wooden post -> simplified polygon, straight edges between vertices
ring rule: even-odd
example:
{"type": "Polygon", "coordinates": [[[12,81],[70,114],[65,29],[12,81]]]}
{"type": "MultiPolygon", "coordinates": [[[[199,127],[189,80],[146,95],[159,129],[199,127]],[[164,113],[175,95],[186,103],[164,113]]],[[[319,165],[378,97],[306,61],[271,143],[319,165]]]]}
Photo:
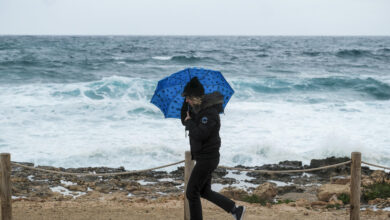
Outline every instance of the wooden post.
{"type": "Polygon", "coordinates": [[[360,195],[361,175],[361,153],[359,152],[352,152],[351,155],[351,175],[350,194],[351,192],[350,201],[350,220],[360,220],[360,195]]]}
{"type": "Polygon", "coordinates": [[[1,153],[0,155],[1,183],[0,189],[1,207],[1,212],[2,220],[11,220],[12,218],[12,208],[11,201],[12,203],[11,196],[11,181],[10,177],[11,171],[10,154],[8,153],[1,153]]]}
{"type": "Polygon", "coordinates": [[[188,201],[186,197],[186,192],[188,183],[192,170],[194,166],[194,161],[192,160],[190,151],[185,151],[185,158],[184,177],[184,186],[185,190],[184,195],[184,220],[190,220],[190,214],[189,205],[188,201]]]}

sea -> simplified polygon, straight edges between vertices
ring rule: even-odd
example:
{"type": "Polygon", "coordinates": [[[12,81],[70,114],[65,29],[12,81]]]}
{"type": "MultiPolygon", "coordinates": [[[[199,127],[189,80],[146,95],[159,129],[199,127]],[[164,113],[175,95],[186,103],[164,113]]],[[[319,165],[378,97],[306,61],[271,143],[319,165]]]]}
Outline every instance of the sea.
{"type": "Polygon", "coordinates": [[[176,119],[165,119],[161,111],[150,102],[159,80],[185,68],[196,67],[221,71],[235,92],[222,114],[220,135],[222,140],[220,165],[233,166],[239,165],[256,166],[287,160],[298,160],[308,165],[311,159],[348,156],[354,151],[360,151],[364,161],[390,167],[390,37],[296,36],[0,36],[0,152],[11,152],[11,161],[31,162],[37,165],[68,167],[88,167],[92,166],[123,167],[129,170],[144,169],[184,160],[184,151],[189,150],[189,140],[180,121],[176,119]]]}

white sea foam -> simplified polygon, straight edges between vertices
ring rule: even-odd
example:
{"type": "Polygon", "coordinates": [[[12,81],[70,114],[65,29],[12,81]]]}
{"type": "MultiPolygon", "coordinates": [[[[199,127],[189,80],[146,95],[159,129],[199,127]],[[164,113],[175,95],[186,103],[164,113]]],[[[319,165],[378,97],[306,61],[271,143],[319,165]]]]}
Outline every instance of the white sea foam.
{"type": "Polygon", "coordinates": [[[267,182],[275,183],[278,187],[281,186],[281,187],[286,186],[292,185],[295,183],[291,182],[285,182],[273,180],[267,180],[267,182]]]}
{"type": "MultiPolygon", "coordinates": [[[[160,110],[149,102],[158,80],[114,76],[93,82],[62,84],[35,84],[0,86],[0,151],[12,153],[12,160],[32,162],[38,165],[50,165],[66,167],[108,166],[113,167],[123,166],[127,169],[142,169],[182,160],[185,150],[189,150],[188,138],[184,138],[184,129],[178,119],[164,119],[160,110]]],[[[234,87],[236,93],[230,101],[221,119],[222,123],[221,133],[222,143],[220,164],[229,166],[241,164],[251,166],[277,162],[283,160],[301,160],[307,164],[313,158],[324,158],[330,156],[349,156],[352,151],[361,151],[364,161],[390,166],[390,137],[388,133],[390,103],[387,101],[355,100],[349,96],[343,99],[341,94],[314,93],[308,94],[264,94],[260,95],[251,89],[234,87]],[[304,101],[314,97],[330,101],[310,103],[304,101]]]]}
{"type": "Polygon", "coordinates": [[[161,182],[174,182],[176,181],[172,178],[162,178],[158,180],[161,182]]]}
{"type": "Polygon", "coordinates": [[[173,58],[170,56],[155,56],[153,57],[152,58],[152,59],[161,60],[170,60],[173,58]]]}
{"type": "Polygon", "coordinates": [[[256,179],[252,177],[245,175],[248,173],[246,172],[239,172],[228,170],[228,174],[225,175],[225,178],[232,178],[236,180],[236,182],[232,184],[218,184],[220,183],[212,184],[211,189],[218,192],[221,191],[223,188],[228,187],[234,187],[242,189],[248,190],[248,188],[255,188],[259,185],[245,181],[247,180],[256,179]]]}
{"type": "Polygon", "coordinates": [[[142,185],[147,185],[156,184],[156,182],[151,182],[143,180],[138,180],[140,181],[136,181],[142,185]]]}
{"type": "Polygon", "coordinates": [[[28,198],[26,196],[11,196],[11,199],[21,199],[28,198]]]}
{"type": "Polygon", "coordinates": [[[73,191],[73,192],[61,186],[57,186],[55,187],[50,187],[51,191],[60,193],[61,194],[65,196],[69,196],[69,195],[73,197],[73,198],[77,198],[78,197],[86,194],[85,192],[73,191]]]}
{"type": "Polygon", "coordinates": [[[76,185],[78,184],[70,181],[68,181],[60,180],[60,183],[66,186],[75,185],[76,185]]]}

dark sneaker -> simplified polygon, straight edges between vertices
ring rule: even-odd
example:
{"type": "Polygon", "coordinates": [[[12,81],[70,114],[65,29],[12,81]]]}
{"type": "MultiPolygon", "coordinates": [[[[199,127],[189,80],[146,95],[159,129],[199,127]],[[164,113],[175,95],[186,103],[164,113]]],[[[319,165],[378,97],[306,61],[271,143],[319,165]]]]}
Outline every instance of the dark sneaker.
{"type": "Polygon", "coordinates": [[[246,210],[244,206],[238,206],[235,210],[234,214],[233,212],[232,214],[235,219],[236,220],[243,220],[244,215],[245,211],[246,210]]]}

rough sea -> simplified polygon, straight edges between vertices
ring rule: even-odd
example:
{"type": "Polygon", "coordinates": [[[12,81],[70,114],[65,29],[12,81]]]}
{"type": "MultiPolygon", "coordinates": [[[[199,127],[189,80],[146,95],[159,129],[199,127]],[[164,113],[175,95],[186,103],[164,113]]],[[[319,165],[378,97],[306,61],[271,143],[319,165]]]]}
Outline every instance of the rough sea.
{"type": "Polygon", "coordinates": [[[312,159],[333,156],[350,156],[351,151],[361,151],[364,161],[390,166],[390,37],[238,37],[103,36],[0,36],[0,152],[9,152],[13,161],[33,162],[37,165],[49,165],[67,167],[107,166],[112,167],[124,166],[128,170],[148,168],[184,159],[184,151],[189,149],[189,143],[179,119],[165,119],[162,113],[150,101],[159,79],[188,67],[199,67],[221,71],[235,92],[221,117],[221,165],[244,165],[251,166],[288,160],[300,160],[307,164],[312,159]]]}

